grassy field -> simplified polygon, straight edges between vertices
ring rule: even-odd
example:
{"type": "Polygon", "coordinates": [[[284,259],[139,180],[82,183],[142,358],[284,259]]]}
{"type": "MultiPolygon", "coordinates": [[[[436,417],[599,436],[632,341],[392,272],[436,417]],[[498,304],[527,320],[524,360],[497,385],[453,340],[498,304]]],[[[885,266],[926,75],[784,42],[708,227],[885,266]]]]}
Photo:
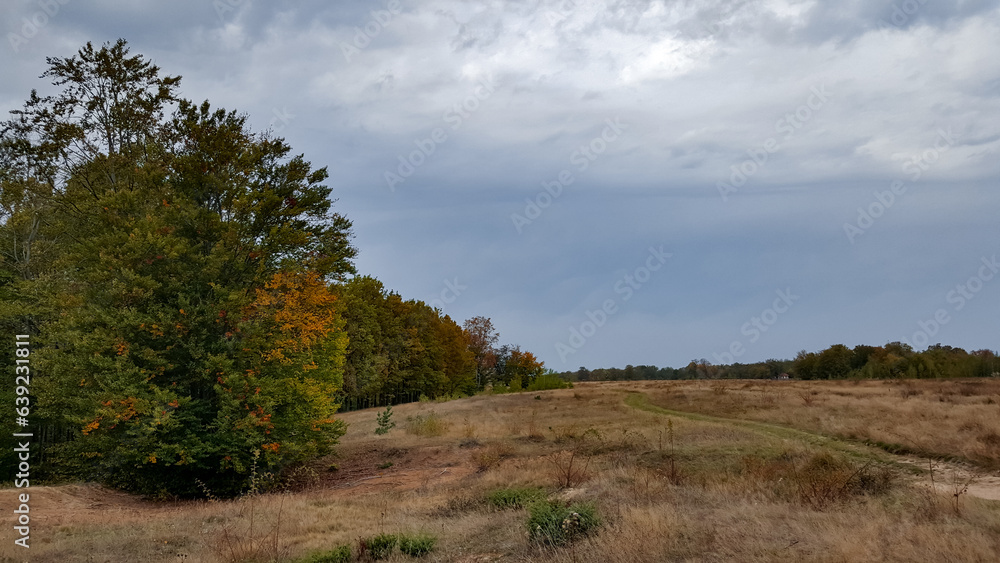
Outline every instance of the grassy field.
{"type": "MultiPolygon", "coordinates": [[[[597,562],[672,561],[1000,561],[1000,381],[825,382],[757,381],[585,383],[568,390],[475,397],[442,403],[418,403],[394,407],[396,427],[386,436],[375,436],[376,410],[343,414],[350,426],[337,455],[296,471],[290,490],[225,501],[154,503],[88,485],[32,488],[32,546],[29,559],[9,541],[0,546],[0,561],[189,562],[281,561],[335,560],[332,549],[349,545],[354,561],[363,543],[370,557],[382,542],[374,536],[405,535],[404,548],[417,554],[419,544],[433,549],[420,560],[474,562],[510,561],[597,562]]],[[[395,547],[384,561],[415,561],[395,547]]],[[[14,490],[0,490],[4,506],[14,506],[14,490]]]]}

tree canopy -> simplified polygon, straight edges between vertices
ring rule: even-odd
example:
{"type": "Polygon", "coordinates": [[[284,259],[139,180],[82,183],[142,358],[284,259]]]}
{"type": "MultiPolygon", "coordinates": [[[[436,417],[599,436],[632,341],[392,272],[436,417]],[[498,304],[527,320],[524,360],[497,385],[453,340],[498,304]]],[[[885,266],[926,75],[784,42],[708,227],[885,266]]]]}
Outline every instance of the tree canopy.
{"type": "Polygon", "coordinates": [[[326,168],[315,169],[280,138],[249,130],[246,116],[177,98],[178,77],[163,76],[157,67],[119,41],[96,49],[89,43],[71,58],[48,58],[49,69],[42,75],[63,90],[54,96],[40,97],[34,92],[3,126],[0,141],[3,268],[3,324],[34,335],[36,352],[34,390],[48,472],[92,478],[144,493],[196,494],[201,487],[225,494],[241,488],[255,460],[264,468],[280,468],[328,450],[344,430],[333,417],[338,405],[331,399],[341,386],[346,338],[330,284],[354,273],[350,221],[332,210],[326,168]]]}
{"type": "MultiPolygon", "coordinates": [[[[353,408],[472,393],[494,384],[507,389],[539,379],[545,369],[533,355],[515,346],[495,347],[498,336],[487,317],[475,317],[463,327],[421,301],[405,300],[372,277],[356,275],[350,221],[333,208],[327,168],[316,168],[269,131],[253,132],[244,114],[179,97],[180,77],[168,76],[121,40],[96,48],[90,42],[69,58],[49,58],[44,77],[59,91],[47,97],[32,91],[25,104],[0,125],[0,326],[10,334],[29,334],[32,348],[32,422],[39,450],[33,478],[82,478],[149,495],[175,496],[232,495],[245,490],[252,475],[276,474],[330,451],[346,428],[334,415],[343,404],[353,408]]],[[[13,388],[4,387],[1,399],[13,405],[13,388]]],[[[10,468],[15,461],[8,451],[0,461],[10,468]]],[[[0,352],[12,364],[12,350],[0,352]]]]}

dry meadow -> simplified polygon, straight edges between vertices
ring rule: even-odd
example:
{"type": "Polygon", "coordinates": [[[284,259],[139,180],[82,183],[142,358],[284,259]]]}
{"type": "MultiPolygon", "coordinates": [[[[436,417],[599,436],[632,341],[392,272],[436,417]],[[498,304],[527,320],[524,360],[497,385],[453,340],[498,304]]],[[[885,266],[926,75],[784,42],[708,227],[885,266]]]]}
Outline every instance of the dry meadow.
{"type": "MultiPolygon", "coordinates": [[[[151,502],[84,483],[32,488],[32,527],[30,557],[7,540],[0,548],[0,562],[176,562],[303,561],[347,544],[357,560],[361,541],[382,533],[435,536],[434,549],[421,560],[466,562],[817,561],[1000,561],[1000,380],[952,381],[919,380],[886,382],[710,381],[582,383],[573,389],[407,404],[393,408],[396,427],[385,436],[375,436],[376,410],[344,413],[349,429],[336,454],[293,472],[283,490],[226,501],[151,502]],[[548,542],[527,525],[530,505],[545,503],[593,509],[593,521],[562,520],[567,542],[548,542]]],[[[15,490],[0,490],[4,506],[13,506],[15,490]]],[[[384,561],[416,561],[396,549],[384,561]]]]}

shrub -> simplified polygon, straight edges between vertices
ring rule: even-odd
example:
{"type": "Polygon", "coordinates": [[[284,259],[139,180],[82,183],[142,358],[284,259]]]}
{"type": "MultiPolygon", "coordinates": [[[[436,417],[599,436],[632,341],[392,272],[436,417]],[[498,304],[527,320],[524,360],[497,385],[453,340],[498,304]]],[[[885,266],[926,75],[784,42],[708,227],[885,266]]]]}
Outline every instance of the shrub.
{"type": "Polygon", "coordinates": [[[425,415],[418,415],[407,418],[406,431],[409,433],[425,437],[441,436],[447,431],[449,424],[433,411],[425,415]]]}
{"type": "Polygon", "coordinates": [[[580,503],[566,506],[556,501],[545,501],[532,504],[529,508],[529,518],[527,522],[529,537],[532,541],[551,546],[563,546],[580,537],[586,536],[600,524],[594,505],[590,503],[580,503]]]}
{"type": "Polygon", "coordinates": [[[470,511],[479,509],[484,503],[483,497],[467,493],[464,493],[449,497],[444,505],[434,510],[435,516],[450,518],[459,517],[464,515],[470,511]]]}
{"type": "Polygon", "coordinates": [[[554,389],[559,389],[572,388],[573,386],[571,382],[566,381],[555,375],[551,374],[543,374],[538,376],[527,386],[526,391],[538,391],[554,389]]]}
{"type": "Polygon", "coordinates": [[[747,475],[761,484],[767,484],[778,497],[817,507],[822,507],[862,495],[882,495],[890,491],[895,483],[895,473],[887,467],[874,465],[870,462],[860,465],[825,452],[803,457],[785,455],[769,461],[749,456],[744,459],[744,469],[747,475]]]}
{"type": "Polygon", "coordinates": [[[501,462],[504,458],[511,457],[514,452],[513,448],[510,444],[503,442],[492,442],[483,448],[476,451],[472,454],[472,459],[480,472],[487,471],[501,462]]]}
{"type": "Polygon", "coordinates": [[[798,489],[800,499],[803,503],[821,506],[844,498],[848,492],[847,487],[851,478],[852,468],[848,463],[824,452],[812,456],[796,472],[794,476],[798,489]]]}
{"type": "Polygon", "coordinates": [[[854,477],[852,487],[855,492],[859,494],[882,495],[888,493],[895,486],[896,475],[889,467],[881,466],[876,468],[866,465],[859,470],[854,477]]]}
{"type": "Polygon", "coordinates": [[[359,544],[359,558],[366,555],[373,560],[378,560],[386,558],[391,554],[397,543],[398,537],[394,534],[379,534],[379,535],[360,540],[359,544]]]}
{"type": "Polygon", "coordinates": [[[434,402],[440,403],[459,399],[469,396],[459,391],[456,391],[451,394],[440,395],[434,399],[434,402]]]}
{"type": "Polygon", "coordinates": [[[533,503],[544,499],[545,494],[542,489],[535,487],[511,487],[493,490],[485,496],[487,503],[499,509],[516,509],[523,508],[533,503]]]}
{"type": "Polygon", "coordinates": [[[423,557],[433,550],[437,540],[435,536],[424,534],[416,535],[399,535],[399,547],[401,552],[412,557],[423,557]]]}
{"type": "Polygon", "coordinates": [[[575,450],[565,450],[560,452],[553,454],[547,458],[552,468],[552,474],[555,478],[560,488],[571,488],[580,483],[588,479],[587,469],[591,458],[575,450]]]}
{"type": "Polygon", "coordinates": [[[301,560],[301,563],[348,563],[351,559],[351,548],[347,545],[342,545],[330,551],[318,553],[311,556],[305,559],[301,560]]]}
{"type": "Polygon", "coordinates": [[[869,462],[859,467],[845,460],[836,458],[827,453],[819,453],[809,459],[797,473],[800,497],[805,503],[821,506],[831,503],[843,501],[853,496],[862,495],[881,495],[890,491],[894,484],[895,476],[891,470],[883,466],[878,467],[869,462]]]}

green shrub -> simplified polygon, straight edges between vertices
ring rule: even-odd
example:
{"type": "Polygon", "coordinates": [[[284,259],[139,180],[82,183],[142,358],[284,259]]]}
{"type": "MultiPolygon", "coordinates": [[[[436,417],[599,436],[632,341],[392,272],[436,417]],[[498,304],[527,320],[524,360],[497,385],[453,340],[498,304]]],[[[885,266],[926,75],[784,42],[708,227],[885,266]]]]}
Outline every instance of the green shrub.
{"type": "Polygon", "coordinates": [[[407,418],[406,432],[420,436],[430,437],[443,435],[447,431],[449,424],[433,411],[425,415],[418,415],[407,418]]]}
{"type": "Polygon", "coordinates": [[[409,535],[401,534],[399,537],[399,547],[401,552],[412,557],[423,557],[433,550],[437,540],[435,536],[427,534],[409,535]]]}
{"type": "Polygon", "coordinates": [[[588,503],[581,503],[565,506],[561,503],[556,501],[543,501],[530,505],[527,524],[530,540],[546,545],[555,546],[566,545],[573,540],[586,535],[600,524],[594,504],[588,503]]]}
{"type": "Polygon", "coordinates": [[[342,545],[330,551],[315,554],[305,559],[301,560],[302,563],[348,563],[351,559],[351,548],[347,545],[342,545]]]}
{"type": "Polygon", "coordinates": [[[393,534],[380,534],[360,541],[359,552],[359,558],[366,554],[373,560],[378,560],[386,558],[391,554],[397,543],[398,539],[397,535],[393,534]]]}
{"type": "Polygon", "coordinates": [[[456,391],[451,394],[447,394],[441,395],[435,398],[434,402],[440,403],[459,399],[467,397],[469,395],[464,394],[460,391],[456,391]]]}
{"type": "Polygon", "coordinates": [[[542,489],[535,487],[511,487],[498,489],[492,491],[486,495],[486,499],[487,503],[498,509],[516,509],[523,508],[537,501],[544,499],[545,493],[542,489]]]}
{"type": "Polygon", "coordinates": [[[550,374],[543,374],[538,376],[526,387],[525,391],[538,391],[554,389],[559,389],[572,388],[573,384],[562,379],[556,375],[550,374]]]}

